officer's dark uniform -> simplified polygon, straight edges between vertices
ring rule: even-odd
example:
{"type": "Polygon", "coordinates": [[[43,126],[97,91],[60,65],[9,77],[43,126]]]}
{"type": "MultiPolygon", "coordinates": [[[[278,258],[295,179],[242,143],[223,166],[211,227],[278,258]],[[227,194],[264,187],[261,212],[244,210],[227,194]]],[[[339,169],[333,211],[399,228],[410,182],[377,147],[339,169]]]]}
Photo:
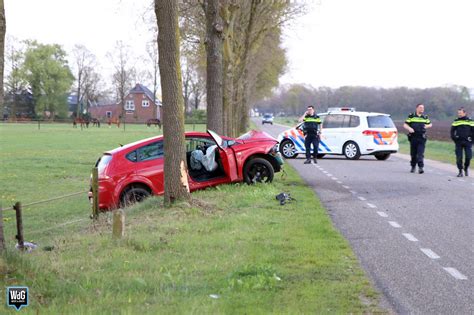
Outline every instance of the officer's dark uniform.
{"type": "Polygon", "coordinates": [[[426,131],[425,126],[431,124],[431,122],[428,117],[429,116],[423,115],[419,116],[415,113],[411,113],[406,120],[405,123],[414,129],[414,133],[410,133],[408,136],[410,144],[410,148],[411,160],[412,172],[417,164],[420,169],[420,173],[424,172],[423,171],[424,163],[424,153],[426,141],[426,131]]]}
{"type": "Polygon", "coordinates": [[[311,155],[311,144],[313,144],[313,156],[316,161],[318,152],[319,140],[318,130],[321,123],[321,119],[318,115],[314,114],[315,115],[306,115],[304,118],[304,122],[303,129],[306,136],[305,139],[306,159],[310,161],[311,155]]]}
{"type": "Polygon", "coordinates": [[[474,121],[469,118],[470,117],[464,116],[466,117],[456,118],[452,124],[451,131],[451,137],[455,144],[455,149],[457,166],[459,170],[459,175],[457,176],[462,176],[463,164],[462,162],[463,158],[463,149],[465,153],[464,169],[466,177],[468,174],[468,170],[472,156],[472,144],[474,140],[474,121]]]}

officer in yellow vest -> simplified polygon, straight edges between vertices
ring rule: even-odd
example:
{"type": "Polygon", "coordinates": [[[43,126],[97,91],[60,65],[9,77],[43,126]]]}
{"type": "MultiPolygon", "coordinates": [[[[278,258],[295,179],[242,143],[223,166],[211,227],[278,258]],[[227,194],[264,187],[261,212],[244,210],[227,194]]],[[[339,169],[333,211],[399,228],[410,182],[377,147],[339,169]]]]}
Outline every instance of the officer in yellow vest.
{"type": "Polygon", "coordinates": [[[424,174],[424,155],[425,147],[427,139],[426,134],[426,129],[431,128],[432,124],[428,116],[424,115],[424,105],[420,103],[416,107],[415,113],[411,113],[406,120],[403,126],[409,132],[408,137],[410,143],[411,167],[411,173],[415,173],[416,165],[418,165],[419,171],[418,169],[419,174],[424,174]]]}
{"type": "Polygon", "coordinates": [[[303,131],[305,135],[305,140],[306,160],[303,164],[311,164],[311,143],[313,146],[313,159],[314,163],[317,163],[317,158],[319,143],[319,127],[321,123],[320,117],[315,113],[314,106],[310,105],[305,113],[300,119],[300,121],[303,121],[303,131]]]}
{"type": "Polygon", "coordinates": [[[457,176],[462,178],[463,174],[464,169],[464,175],[468,177],[468,172],[470,161],[472,158],[472,144],[474,140],[474,121],[469,118],[464,108],[460,108],[458,111],[458,118],[454,120],[452,124],[451,131],[451,137],[455,144],[455,149],[456,159],[457,165],[459,172],[457,176]],[[465,154],[464,166],[463,163],[463,150],[465,154]]]}

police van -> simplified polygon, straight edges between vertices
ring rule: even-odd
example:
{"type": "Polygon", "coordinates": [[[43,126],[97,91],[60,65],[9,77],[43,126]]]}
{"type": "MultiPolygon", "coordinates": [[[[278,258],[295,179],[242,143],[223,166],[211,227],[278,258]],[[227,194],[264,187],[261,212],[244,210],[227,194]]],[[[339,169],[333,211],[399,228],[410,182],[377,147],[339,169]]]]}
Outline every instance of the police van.
{"type": "MultiPolygon", "coordinates": [[[[329,108],[327,112],[318,114],[322,121],[318,157],[322,157],[325,155],[343,155],[348,159],[357,160],[363,155],[372,155],[379,160],[385,160],[389,158],[392,153],[396,153],[399,149],[398,140],[398,131],[389,114],[366,112],[359,112],[352,108],[329,108]]],[[[278,137],[280,153],[286,158],[294,158],[299,154],[305,154],[303,127],[303,122],[296,126],[281,133],[278,137]]]]}

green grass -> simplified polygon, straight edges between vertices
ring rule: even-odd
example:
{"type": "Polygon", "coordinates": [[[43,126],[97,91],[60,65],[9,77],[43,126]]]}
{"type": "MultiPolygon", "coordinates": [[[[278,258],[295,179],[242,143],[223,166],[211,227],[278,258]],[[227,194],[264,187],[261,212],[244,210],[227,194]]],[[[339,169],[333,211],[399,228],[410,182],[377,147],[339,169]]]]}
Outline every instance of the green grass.
{"type": "MultiPolygon", "coordinates": [[[[31,253],[20,254],[13,250],[14,221],[11,212],[5,212],[5,224],[8,252],[0,266],[0,313],[17,312],[6,308],[4,287],[11,285],[29,286],[30,304],[22,313],[61,314],[156,314],[197,313],[201,314],[248,313],[316,313],[337,314],[378,312],[376,296],[348,244],[336,230],[312,190],[306,186],[293,169],[286,165],[286,176],[278,175],[270,185],[227,185],[194,193],[192,203],[182,203],[164,210],[161,198],[153,198],[126,210],[126,237],[116,242],[111,237],[111,213],[102,214],[98,223],[92,223],[87,217],[91,212],[85,195],[23,210],[26,239],[37,242],[41,248],[31,253]],[[290,192],[298,200],[281,207],[274,196],[282,191],[290,192]],[[57,228],[57,223],[83,219],[57,228]],[[45,247],[53,247],[53,251],[44,251],[45,247]]],[[[139,126],[127,126],[127,132],[106,128],[81,131],[65,126],[49,126],[37,131],[30,125],[0,125],[1,165],[1,187],[6,205],[18,200],[28,202],[87,189],[90,168],[102,151],[115,147],[117,143],[125,143],[153,135],[158,132],[139,126]]]]}
{"type": "MultiPolygon", "coordinates": [[[[428,140],[426,145],[425,152],[425,158],[444,162],[452,164],[456,163],[455,153],[454,152],[455,146],[453,142],[442,141],[432,140],[428,140]]],[[[401,153],[410,154],[410,146],[406,136],[404,135],[400,135],[399,139],[400,151],[401,153]]]]}
{"type": "Polygon", "coordinates": [[[294,126],[298,124],[298,121],[299,117],[293,116],[290,116],[286,117],[274,117],[274,123],[282,124],[283,125],[294,126]]]}

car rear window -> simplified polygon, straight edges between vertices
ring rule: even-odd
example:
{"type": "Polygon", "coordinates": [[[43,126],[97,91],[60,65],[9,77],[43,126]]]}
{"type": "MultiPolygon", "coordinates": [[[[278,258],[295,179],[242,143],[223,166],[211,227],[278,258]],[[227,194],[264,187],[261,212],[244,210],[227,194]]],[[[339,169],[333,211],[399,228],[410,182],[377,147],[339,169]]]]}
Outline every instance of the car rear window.
{"type": "Polygon", "coordinates": [[[395,126],[392,120],[389,116],[383,115],[379,115],[375,116],[369,116],[367,117],[368,127],[371,128],[395,128],[395,126]]]}
{"type": "Polygon", "coordinates": [[[98,169],[99,174],[100,173],[104,173],[103,172],[105,168],[109,163],[112,159],[112,156],[110,155],[104,155],[97,161],[96,166],[98,169]]]}

